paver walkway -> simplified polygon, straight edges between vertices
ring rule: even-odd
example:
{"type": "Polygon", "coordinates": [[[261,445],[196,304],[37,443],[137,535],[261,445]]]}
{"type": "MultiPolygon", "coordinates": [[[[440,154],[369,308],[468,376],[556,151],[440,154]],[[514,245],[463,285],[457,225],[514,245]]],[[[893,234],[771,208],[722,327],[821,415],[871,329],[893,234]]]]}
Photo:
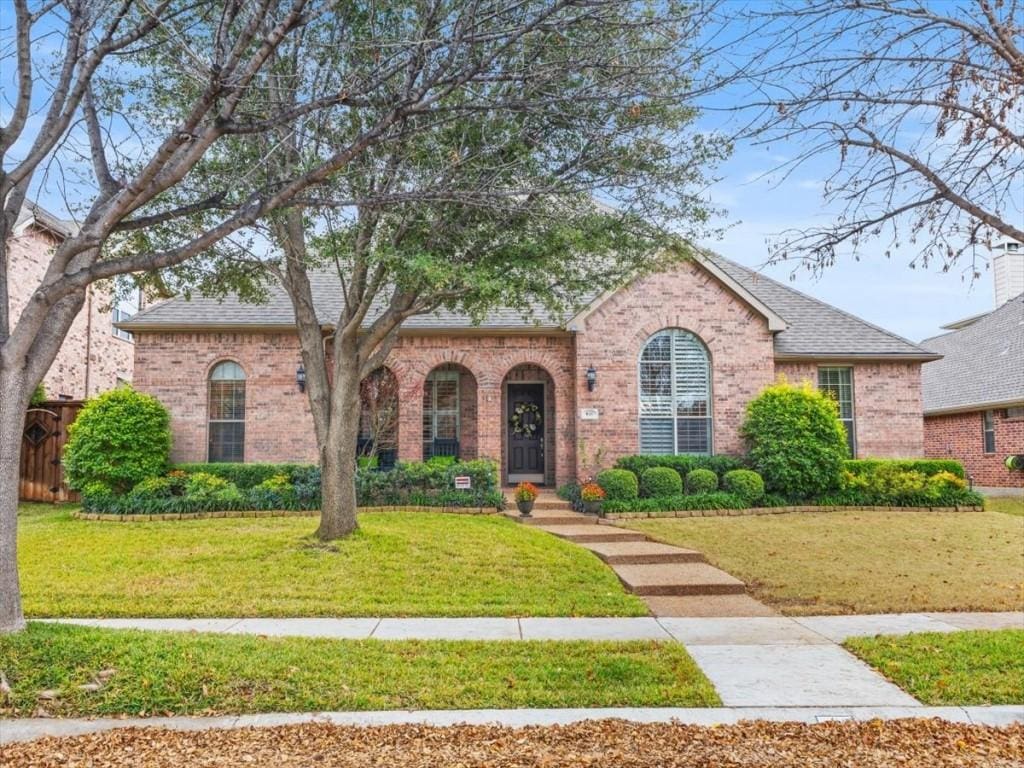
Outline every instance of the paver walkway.
{"type": "Polygon", "coordinates": [[[626,588],[643,599],[655,617],[702,617],[725,616],[766,617],[776,615],[774,610],[749,596],[742,581],[707,563],[701,553],[650,540],[646,535],[605,524],[595,516],[582,514],[573,510],[570,504],[549,491],[542,491],[529,518],[521,517],[512,503],[506,515],[517,520],[590,549],[614,570],[626,588]]]}

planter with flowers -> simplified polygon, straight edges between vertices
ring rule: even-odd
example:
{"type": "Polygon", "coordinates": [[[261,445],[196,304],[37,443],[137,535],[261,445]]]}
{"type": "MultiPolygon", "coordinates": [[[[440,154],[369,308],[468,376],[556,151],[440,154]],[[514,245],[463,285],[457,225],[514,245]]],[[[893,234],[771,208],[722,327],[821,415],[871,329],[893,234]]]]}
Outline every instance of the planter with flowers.
{"type": "Polygon", "coordinates": [[[528,482],[521,482],[515,488],[513,493],[516,504],[521,516],[525,517],[529,517],[539,492],[536,486],[528,482]]]}
{"type": "Polygon", "coordinates": [[[582,504],[584,512],[590,514],[600,514],[602,509],[602,505],[606,495],[604,490],[595,483],[591,482],[583,485],[580,489],[580,500],[582,504]]]}

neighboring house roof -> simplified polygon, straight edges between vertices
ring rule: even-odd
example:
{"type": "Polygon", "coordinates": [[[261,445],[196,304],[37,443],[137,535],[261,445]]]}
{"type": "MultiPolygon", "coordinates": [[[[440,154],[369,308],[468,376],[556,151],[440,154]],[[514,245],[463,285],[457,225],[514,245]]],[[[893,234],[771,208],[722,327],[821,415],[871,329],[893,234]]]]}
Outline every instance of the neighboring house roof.
{"type": "MultiPolygon", "coordinates": [[[[864,358],[935,359],[935,355],[909,341],[717,255],[705,253],[699,263],[766,317],[770,328],[775,332],[775,356],[791,359],[821,357],[864,358]]],[[[190,300],[173,299],[150,306],[119,326],[127,330],[142,331],[176,328],[245,329],[291,326],[294,322],[291,303],[283,289],[272,284],[266,304],[246,304],[231,296],[222,300],[197,297],[190,300]]],[[[494,309],[478,323],[465,314],[444,311],[410,318],[402,325],[405,330],[442,333],[468,330],[518,332],[564,332],[574,318],[557,316],[538,306],[531,317],[524,318],[520,311],[510,308],[494,309]]],[[[331,327],[341,311],[341,287],[336,273],[324,271],[310,275],[318,317],[323,325],[331,327]]],[[[597,295],[585,298],[582,307],[591,307],[601,299],[597,295]]]]}
{"type": "Polygon", "coordinates": [[[943,356],[941,360],[927,363],[922,369],[922,393],[924,414],[973,410],[1024,402],[1024,293],[964,328],[922,341],[921,345],[943,356]]]}
{"type": "Polygon", "coordinates": [[[73,221],[60,218],[36,203],[27,201],[22,206],[15,223],[15,231],[22,231],[26,226],[34,225],[47,230],[63,238],[71,237],[78,232],[78,225],[73,221]]]}

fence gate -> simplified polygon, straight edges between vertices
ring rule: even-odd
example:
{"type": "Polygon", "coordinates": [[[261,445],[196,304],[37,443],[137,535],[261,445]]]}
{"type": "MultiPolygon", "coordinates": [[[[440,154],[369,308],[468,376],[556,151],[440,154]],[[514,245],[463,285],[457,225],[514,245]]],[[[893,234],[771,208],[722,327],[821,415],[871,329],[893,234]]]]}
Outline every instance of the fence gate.
{"type": "Polygon", "coordinates": [[[67,428],[74,420],[82,406],[81,401],[48,401],[27,411],[22,437],[20,468],[19,499],[27,501],[56,502],[78,500],[78,494],[67,489],[63,482],[63,472],[60,460],[62,450],[67,440],[67,428]]]}

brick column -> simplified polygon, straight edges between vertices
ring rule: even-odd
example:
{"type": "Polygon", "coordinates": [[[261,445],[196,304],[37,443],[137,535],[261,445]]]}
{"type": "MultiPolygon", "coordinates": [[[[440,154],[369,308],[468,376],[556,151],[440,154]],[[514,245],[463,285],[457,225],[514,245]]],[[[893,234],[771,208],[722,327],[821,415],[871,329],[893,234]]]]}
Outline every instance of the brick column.
{"type": "Polygon", "coordinates": [[[401,375],[397,373],[399,386],[398,425],[398,459],[407,462],[423,460],[423,428],[422,424],[423,412],[423,380],[410,381],[406,379],[407,374],[403,371],[401,375]]]}
{"type": "Polygon", "coordinates": [[[501,416],[501,404],[502,392],[500,382],[496,384],[478,380],[476,389],[477,395],[477,455],[482,458],[489,458],[499,463],[500,478],[504,478],[504,468],[500,466],[502,458],[502,431],[504,427],[501,416]]]}

